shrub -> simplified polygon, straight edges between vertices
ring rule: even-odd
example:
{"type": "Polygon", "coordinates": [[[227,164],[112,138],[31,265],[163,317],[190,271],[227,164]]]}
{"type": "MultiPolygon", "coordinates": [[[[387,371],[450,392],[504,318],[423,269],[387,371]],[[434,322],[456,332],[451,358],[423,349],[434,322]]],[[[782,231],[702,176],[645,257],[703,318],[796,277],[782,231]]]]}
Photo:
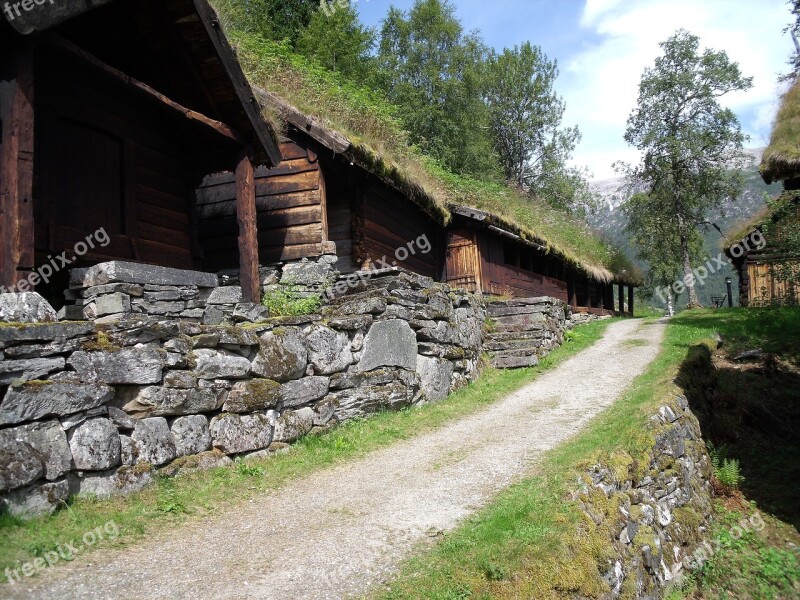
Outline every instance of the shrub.
{"type": "Polygon", "coordinates": [[[320,294],[306,295],[299,292],[297,286],[282,286],[264,294],[261,303],[269,309],[271,317],[302,316],[313,314],[319,311],[322,305],[322,298],[320,294]]]}

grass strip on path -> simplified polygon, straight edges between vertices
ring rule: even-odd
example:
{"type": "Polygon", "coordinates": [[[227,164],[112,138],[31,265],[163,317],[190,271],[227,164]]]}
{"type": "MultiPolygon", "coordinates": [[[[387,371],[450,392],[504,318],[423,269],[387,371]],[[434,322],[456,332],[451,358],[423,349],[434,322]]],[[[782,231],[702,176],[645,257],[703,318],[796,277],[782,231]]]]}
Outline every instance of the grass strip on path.
{"type": "Polygon", "coordinates": [[[637,378],[622,398],[595,419],[583,433],[545,454],[537,475],[517,484],[500,494],[496,501],[469,519],[435,546],[408,560],[397,579],[385,589],[376,591],[374,596],[388,600],[415,598],[433,600],[534,598],[538,600],[599,596],[605,591],[596,566],[609,552],[606,536],[590,523],[570,496],[578,485],[581,471],[598,462],[620,468],[626,475],[633,462],[632,458],[646,453],[654,442],[646,424],[656,408],[679,392],[673,381],[690,348],[715,333],[714,322],[690,321],[678,316],[668,325],[662,350],[646,372],[637,378]]]}
{"type": "Polygon", "coordinates": [[[84,534],[113,521],[119,531],[119,537],[99,541],[91,550],[129,545],[152,533],[177,526],[189,519],[200,519],[234,509],[235,505],[319,470],[361,457],[370,452],[436,429],[447,423],[476,412],[536,379],[542,373],[552,369],[600,339],[611,321],[601,321],[580,326],[568,334],[566,343],[545,357],[537,367],[510,371],[487,369],[477,381],[440,403],[378,414],[366,419],[349,422],[323,435],[306,437],[295,444],[289,452],[265,459],[238,462],[232,467],[190,472],[175,478],[158,477],[154,484],[143,491],[122,497],[103,500],[78,498],[52,516],[23,521],[6,515],[0,517],[0,570],[27,562],[69,542],[79,540],[84,534]]]}

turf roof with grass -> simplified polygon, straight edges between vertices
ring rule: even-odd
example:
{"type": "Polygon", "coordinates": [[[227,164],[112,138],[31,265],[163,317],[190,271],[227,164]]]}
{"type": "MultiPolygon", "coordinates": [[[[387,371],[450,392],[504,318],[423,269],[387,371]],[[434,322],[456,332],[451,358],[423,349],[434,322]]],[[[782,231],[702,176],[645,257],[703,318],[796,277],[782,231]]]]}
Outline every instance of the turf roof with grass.
{"type": "MultiPolygon", "coordinates": [[[[289,114],[300,115],[353,162],[366,169],[400,191],[443,225],[451,220],[453,207],[467,206],[487,212],[487,221],[518,236],[524,242],[532,242],[545,247],[548,252],[595,279],[604,282],[641,283],[638,271],[624,255],[605,243],[586,225],[542,202],[532,201],[520,191],[498,183],[487,182],[450,173],[409,143],[408,137],[393,109],[381,95],[344,80],[292,52],[288,46],[229,28],[227,34],[234,46],[245,73],[253,86],[267,92],[259,95],[266,116],[278,130],[285,130],[289,114]]],[[[225,25],[225,0],[217,3],[225,25]]]]}
{"type": "Polygon", "coordinates": [[[797,81],[784,96],[774,125],[770,143],[763,156],[760,170],[764,180],[768,183],[790,179],[800,176],[800,80],[797,81]]]}

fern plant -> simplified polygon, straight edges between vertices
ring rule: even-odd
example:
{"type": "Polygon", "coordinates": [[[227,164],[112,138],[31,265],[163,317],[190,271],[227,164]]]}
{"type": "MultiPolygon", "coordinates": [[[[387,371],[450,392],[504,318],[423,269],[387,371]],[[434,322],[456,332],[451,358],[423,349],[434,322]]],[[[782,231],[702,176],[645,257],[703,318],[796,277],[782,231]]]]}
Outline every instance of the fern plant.
{"type": "Polygon", "coordinates": [[[728,448],[724,445],[717,448],[709,442],[708,449],[711,460],[714,476],[725,488],[734,489],[738,489],[741,484],[744,480],[744,476],[741,473],[741,467],[738,459],[731,459],[727,457],[728,448]]]}

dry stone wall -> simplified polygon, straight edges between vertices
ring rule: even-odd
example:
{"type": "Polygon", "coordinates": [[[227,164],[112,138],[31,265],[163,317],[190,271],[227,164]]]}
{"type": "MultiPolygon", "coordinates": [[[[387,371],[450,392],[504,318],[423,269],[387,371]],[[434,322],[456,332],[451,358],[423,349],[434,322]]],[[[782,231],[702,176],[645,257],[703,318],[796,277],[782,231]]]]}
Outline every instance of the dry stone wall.
{"type": "Polygon", "coordinates": [[[111,312],[108,321],[0,325],[0,496],[7,510],[18,516],[52,511],[72,494],[92,494],[102,497],[140,489],[160,470],[172,475],[184,468],[228,464],[233,456],[274,451],[315,430],[370,413],[441,399],[478,375],[485,311],[476,297],[433,282],[429,279],[393,270],[343,282],[321,314],[233,326],[203,324],[199,317],[183,315],[191,302],[208,302],[222,288],[177,281],[169,291],[124,280],[135,278],[119,271],[78,275],[82,299],[113,297],[109,302],[176,303],[174,311],[136,315],[111,312]],[[182,300],[173,300],[176,291],[187,292],[182,300]]]}

